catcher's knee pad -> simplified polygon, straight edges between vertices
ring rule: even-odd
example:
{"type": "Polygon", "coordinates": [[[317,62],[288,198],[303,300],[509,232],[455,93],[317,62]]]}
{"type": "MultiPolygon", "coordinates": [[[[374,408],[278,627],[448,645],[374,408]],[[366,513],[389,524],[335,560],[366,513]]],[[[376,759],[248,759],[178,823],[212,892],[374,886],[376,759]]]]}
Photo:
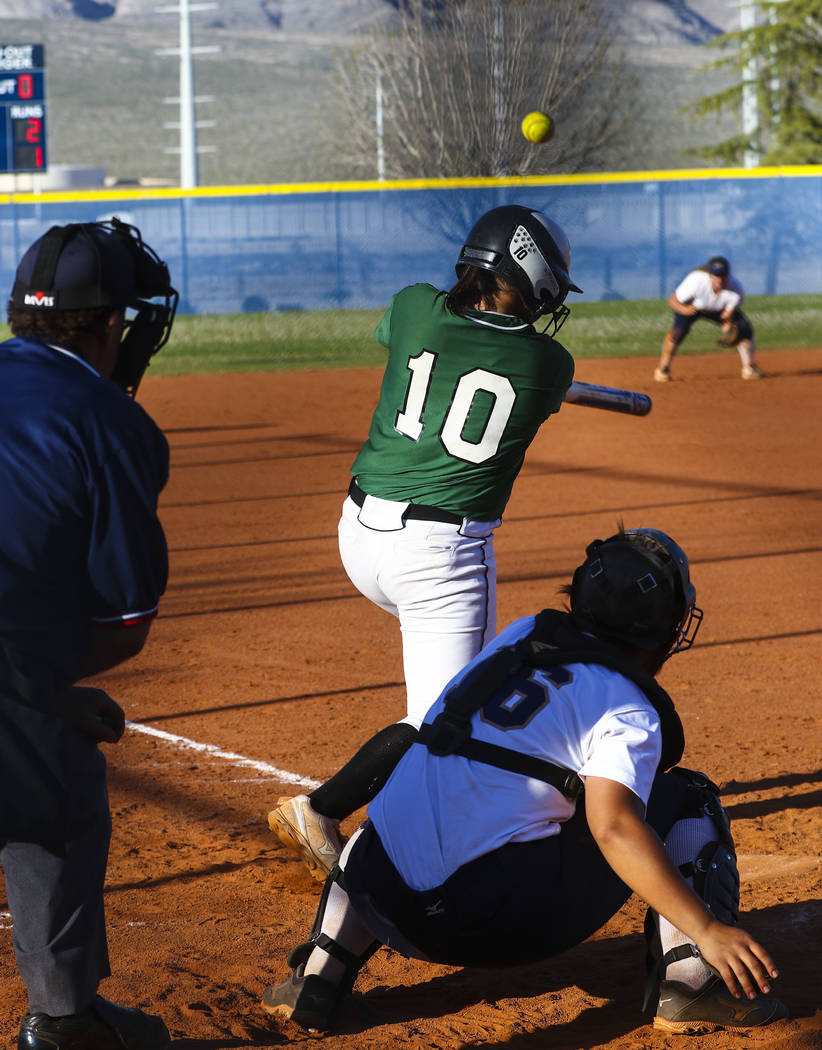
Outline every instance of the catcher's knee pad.
{"type": "Polygon", "coordinates": [[[692,878],[694,889],[718,920],[733,925],[738,922],[739,892],[739,877],[735,850],[728,815],[719,800],[719,789],[709,778],[700,772],[677,767],[675,772],[685,777],[687,784],[682,819],[709,817],[718,837],[704,844],[699,850],[696,856],[679,864],[679,869],[685,878],[692,878]]]}

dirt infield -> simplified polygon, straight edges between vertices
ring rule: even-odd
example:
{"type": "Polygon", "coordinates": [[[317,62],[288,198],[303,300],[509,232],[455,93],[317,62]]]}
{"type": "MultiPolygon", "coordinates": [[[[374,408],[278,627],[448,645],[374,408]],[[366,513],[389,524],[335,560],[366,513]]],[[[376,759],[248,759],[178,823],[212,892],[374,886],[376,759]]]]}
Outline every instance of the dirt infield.
{"type": "MultiPolygon", "coordinates": [[[[114,830],[107,893],[113,975],[102,994],[161,1013],[174,1034],[174,1047],[192,1050],[315,1045],[298,1030],[274,1024],[257,1006],[263,987],[286,976],[285,954],[308,933],[320,889],[268,831],[264,815],[279,794],[297,792],[275,770],[316,782],[331,774],[371,733],[404,713],[399,633],[396,623],[356,594],[339,564],[335,529],[351,462],[366,432],[381,377],[378,369],[145,380],[140,398],[167,433],[172,446],[172,477],[160,507],[171,550],[171,582],[147,649],[133,664],[98,679],[124,706],[135,727],[108,753],[114,830]]],[[[557,594],[591,538],[612,533],[618,521],[666,529],[686,548],[705,619],[696,648],[668,663],[660,680],[676,699],[686,730],[685,765],[704,769],[721,784],[734,825],[743,882],[743,923],[770,948],[782,970],[777,989],[794,1018],[750,1035],[692,1037],[693,1047],[809,1050],[822,1047],[819,946],[822,941],[822,739],[818,672],[822,662],[822,488],[820,484],[822,351],[761,354],[765,381],[741,382],[735,352],[682,358],[673,384],[655,385],[652,359],[580,361],[577,379],[648,391],[655,399],[652,413],[643,420],[570,405],[544,427],[531,449],[498,536],[500,624],[559,601],[557,594]]],[[[559,958],[520,970],[467,971],[412,962],[384,949],[367,965],[337,1030],[324,1041],[333,1050],[372,1050],[393,1045],[449,1049],[493,1045],[518,1050],[675,1048],[688,1040],[655,1033],[640,1009],[644,971],[643,909],[633,900],[598,936],[559,958]]],[[[13,1046],[26,995],[14,969],[8,916],[0,916],[0,1024],[5,1046],[13,1046]]]]}

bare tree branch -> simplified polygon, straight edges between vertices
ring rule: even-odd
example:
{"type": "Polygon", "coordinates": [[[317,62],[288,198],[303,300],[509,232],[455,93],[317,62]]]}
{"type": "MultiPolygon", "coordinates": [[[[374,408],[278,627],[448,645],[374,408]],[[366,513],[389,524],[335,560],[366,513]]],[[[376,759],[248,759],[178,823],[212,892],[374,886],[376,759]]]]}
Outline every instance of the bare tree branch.
{"type": "Polygon", "coordinates": [[[339,56],[335,73],[335,93],[341,112],[337,157],[359,177],[376,177],[377,137],[374,96],[379,82],[383,93],[385,175],[390,178],[454,177],[577,171],[591,163],[619,129],[619,100],[630,86],[621,61],[611,56],[613,6],[605,0],[454,0],[437,6],[423,0],[405,0],[392,24],[373,28],[360,47],[339,56]],[[530,110],[541,110],[553,116],[557,130],[552,142],[536,147],[521,136],[520,121],[530,110]]]}

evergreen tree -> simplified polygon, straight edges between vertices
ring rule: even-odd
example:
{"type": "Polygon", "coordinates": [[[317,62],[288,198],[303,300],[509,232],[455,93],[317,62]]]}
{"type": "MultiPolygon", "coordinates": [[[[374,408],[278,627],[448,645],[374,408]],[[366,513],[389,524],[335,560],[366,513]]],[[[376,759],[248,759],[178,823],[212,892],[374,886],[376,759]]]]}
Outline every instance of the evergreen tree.
{"type": "Polygon", "coordinates": [[[763,165],[798,165],[822,163],[822,0],[759,0],[757,25],[722,35],[706,46],[727,48],[733,52],[711,63],[710,68],[721,70],[741,79],[720,92],[703,98],[696,109],[700,116],[734,110],[741,114],[746,91],[754,91],[758,127],[750,134],[744,132],[696,151],[705,159],[726,164],[739,164],[747,151],[759,153],[763,165]]]}

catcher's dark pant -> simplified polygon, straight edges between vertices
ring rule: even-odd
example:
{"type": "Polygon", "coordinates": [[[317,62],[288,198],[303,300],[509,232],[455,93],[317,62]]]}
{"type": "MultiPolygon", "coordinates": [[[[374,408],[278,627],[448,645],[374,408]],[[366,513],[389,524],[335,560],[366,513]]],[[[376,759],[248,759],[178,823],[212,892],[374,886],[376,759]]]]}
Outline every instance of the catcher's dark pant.
{"type": "MultiPolygon", "coordinates": [[[[4,872],[9,910],[13,921],[13,939],[18,971],[28,990],[30,1011],[61,1015],[78,1012],[88,1006],[96,994],[99,981],[110,974],[104,920],[103,889],[111,827],[104,757],[93,741],[72,730],[65,734],[63,746],[68,797],[68,809],[64,836],[58,841],[32,828],[31,834],[0,842],[0,860],[4,872]]],[[[24,789],[18,802],[25,808],[24,789]]]]}
{"type": "MultiPolygon", "coordinates": [[[[692,315],[684,315],[674,312],[670,331],[678,346],[684,340],[694,323],[699,320],[704,319],[721,326],[723,320],[720,312],[702,311],[692,315]]],[[[733,322],[737,325],[738,332],[737,341],[753,339],[753,328],[751,322],[741,311],[737,310],[732,317],[733,322]]]]}
{"type": "MultiPolygon", "coordinates": [[[[494,967],[525,964],[552,956],[582,942],[607,922],[631,896],[631,890],[613,873],[592,837],[580,803],[574,817],[563,826],[560,834],[531,842],[509,843],[462,866],[441,886],[421,893],[407,887],[388,857],[373,826],[368,823],[345,863],[344,882],[352,904],[366,922],[374,910],[389,920],[424,958],[449,965],[494,967]]],[[[673,770],[656,778],[648,807],[646,820],[663,839],[684,810],[687,780],[673,770]]]]}

